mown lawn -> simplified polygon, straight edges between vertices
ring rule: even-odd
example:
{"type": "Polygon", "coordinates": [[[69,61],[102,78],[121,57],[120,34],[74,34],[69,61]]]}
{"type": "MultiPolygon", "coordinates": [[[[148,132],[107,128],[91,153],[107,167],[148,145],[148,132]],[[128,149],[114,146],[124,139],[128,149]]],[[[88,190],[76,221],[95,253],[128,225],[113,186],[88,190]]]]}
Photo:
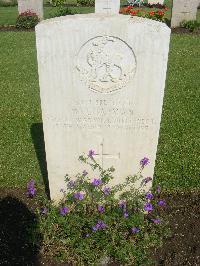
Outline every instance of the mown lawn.
{"type": "MultiPolygon", "coordinates": [[[[35,42],[35,36],[34,32],[0,32],[0,62],[1,66],[0,71],[0,112],[1,116],[0,125],[0,130],[1,134],[0,143],[1,150],[0,157],[0,186],[16,187],[22,187],[31,178],[36,178],[42,182],[42,176],[39,163],[36,154],[35,148],[40,159],[43,159],[43,147],[41,144],[42,137],[41,132],[41,116],[39,94],[35,42]]],[[[200,117],[199,113],[200,107],[200,75],[200,39],[199,35],[182,35],[172,34],[169,59],[169,63],[163,114],[161,126],[161,130],[155,174],[157,182],[161,182],[165,189],[170,189],[175,188],[180,189],[195,188],[200,187],[200,117]]]]}
{"type": "MultiPolygon", "coordinates": [[[[16,20],[18,15],[17,7],[15,6],[13,7],[0,7],[0,25],[15,25],[16,20]]],[[[79,13],[89,13],[94,12],[94,8],[92,7],[83,7],[79,8],[75,7],[69,7],[73,10],[75,10],[79,13]]],[[[52,7],[48,6],[49,7],[44,7],[44,18],[46,19],[51,17],[51,14],[55,13],[57,8],[56,7],[52,7]]]]}
{"type": "Polygon", "coordinates": [[[161,128],[157,159],[156,170],[155,174],[158,178],[158,181],[162,183],[165,188],[179,188],[200,187],[200,166],[199,162],[200,158],[200,100],[200,43],[200,35],[180,35],[172,34],[168,68],[168,75],[167,79],[161,128]]]}

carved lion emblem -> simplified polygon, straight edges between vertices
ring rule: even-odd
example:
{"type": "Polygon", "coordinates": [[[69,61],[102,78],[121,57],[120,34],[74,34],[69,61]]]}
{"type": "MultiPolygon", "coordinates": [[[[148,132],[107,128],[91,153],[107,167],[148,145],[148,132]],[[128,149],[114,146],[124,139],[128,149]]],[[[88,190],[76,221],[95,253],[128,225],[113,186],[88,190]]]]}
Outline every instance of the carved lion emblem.
{"type": "Polygon", "coordinates": [[[76,67],[80,75],[82,81],[92,90],[103,93],[107,93],[115,91],[120,89],[126,85],[129,81],[134,76],[136,68],[136,61],[134,53],[130,47],[123,41],[118,38],[109,36],[100,36],[90,40],[82,46],[78,54],[77,58],[76,67]]]}

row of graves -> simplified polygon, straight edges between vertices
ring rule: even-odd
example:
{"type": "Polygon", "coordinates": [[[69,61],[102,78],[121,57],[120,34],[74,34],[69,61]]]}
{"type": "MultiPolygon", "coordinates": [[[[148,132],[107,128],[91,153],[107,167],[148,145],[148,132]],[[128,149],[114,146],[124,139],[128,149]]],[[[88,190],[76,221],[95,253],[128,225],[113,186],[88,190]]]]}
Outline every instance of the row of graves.
{"type": "MultiPolygon", "coordinates": [[[[200,0],[173,0],[173,4],[171,20],[171,26],[172,28],[179,27],[181,23],[181,22],[185,21],[196,20],[198,6],[200,5],[200,0]]],[[[39,19],[42,20],[44,16],[43,15],[43,0],[18,0],[18,8],[19,14],[29,11],[30,11],[38,15],[39,19]]],[[[143,7],[158,7],[162,8],[164,5],[164,0],[148,0],[148,2],[147,3],[142,0],[127,0],[127,5],[143,7]]],[[[108,2],[108,3],[112,8],[112,12],[117,13],[119,13],[120,7],[120,0],[98,0],[100,1],[95,1],[95,12],[98,13],[99,11],[99,7],[101,10],[101,6],[108,2]]],[[[111,12],[111,11],[104,9],[104,12],[111,12]]]]}

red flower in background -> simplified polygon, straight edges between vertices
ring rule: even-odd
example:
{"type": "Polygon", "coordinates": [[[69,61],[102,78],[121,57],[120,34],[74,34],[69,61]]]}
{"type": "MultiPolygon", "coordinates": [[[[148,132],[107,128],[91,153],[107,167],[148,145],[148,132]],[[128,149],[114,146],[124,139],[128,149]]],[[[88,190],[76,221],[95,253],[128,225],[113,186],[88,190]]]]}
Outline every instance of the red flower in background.
{"type": "Polygon", "coordinates": [[[129,14],[134,16],[135,15],[140,11],[136,10],[131,10],[130,12],[131,13],[129,14]]]}
{"type": "Polygon", "coordinates": [[[158,15],[163,16],[164,14],[164,12],[159,10],[158,12],[157,10],[158,15]]]}
{"type": "Polygon", "coordinates": [[[156,14],[154,13],[156,12],[152,11],[148,13],[150,14],[148,15],[154,16],[156,14]]]}

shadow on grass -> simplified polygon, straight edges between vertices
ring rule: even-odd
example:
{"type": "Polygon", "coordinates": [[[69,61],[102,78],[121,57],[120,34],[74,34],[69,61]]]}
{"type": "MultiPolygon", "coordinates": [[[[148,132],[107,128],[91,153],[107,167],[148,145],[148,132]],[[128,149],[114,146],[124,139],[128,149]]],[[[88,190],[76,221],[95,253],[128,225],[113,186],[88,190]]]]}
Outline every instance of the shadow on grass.
{"type": "Polygon", "coordinates": [[[37,240],[35,242],[32,236],[36,237],[37,235],[34,230],[38,223],[37,219],[35,214],[30,211],[25,204],[20,201],[16,198],[8,196],[0,200],[0,265],[30,265],[36,265],[38,261],[38,254],[40,249],[41,235],[38,234],[37,240]]]}
{"type": "Polygon", "coordinates": [[[45,187],[45,191],[49,199],[50,199],[50,194],[49,187],[48,176],[46,160],[45,146],[44,142],[43,125],[42,123],[36,123],[31,125],[31,134],[34,146],[39,164],[41,173],[43,178],[43,180],[45,187]]]}

